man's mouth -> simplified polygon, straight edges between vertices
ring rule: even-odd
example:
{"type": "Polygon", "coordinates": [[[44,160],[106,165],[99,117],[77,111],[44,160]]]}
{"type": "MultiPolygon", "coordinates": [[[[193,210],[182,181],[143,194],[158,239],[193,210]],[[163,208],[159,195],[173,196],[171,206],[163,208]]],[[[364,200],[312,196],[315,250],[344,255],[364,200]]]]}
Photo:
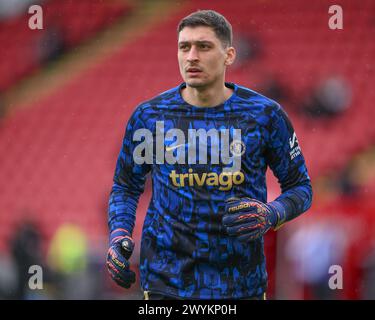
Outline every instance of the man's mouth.
{"type": "Polygon", "coordinates": [[[202,70],[198,68],[196,68],[190,67],[192,68],[188,68],[187,71],[189,73],[194,73],[192,74],[202,72],[202,70]]]}
{"type": "Polygon", "coordinates": [[[199,68],[193,67],[191,67],[186,69],[187,75],[190,77],[195,77],[199,76],[202,72],[203,71],[199,68]]]}

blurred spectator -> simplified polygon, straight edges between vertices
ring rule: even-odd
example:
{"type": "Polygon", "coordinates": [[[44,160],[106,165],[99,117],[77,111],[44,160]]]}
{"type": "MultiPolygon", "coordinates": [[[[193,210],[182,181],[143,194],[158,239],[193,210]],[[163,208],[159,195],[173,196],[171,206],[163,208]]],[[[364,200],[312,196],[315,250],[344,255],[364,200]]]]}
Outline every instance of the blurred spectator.
{"type": "Polygon", "coordinates": [[[354,161],[351,161],[342,171],[339,175],[338,179],[337,184],[338,189],[341,194],[341,195],[346,196],[353,197],[358,195],[359,187],[357,180],[357,173],[355,163],[354,161]]]}
{"type": "Polygon", "coordinates": [[[0,300],[6,299],[10,299],[14,298],[15,290],[17,286],[17,275],[16,273],[14,264],[12,260],[8,256],[0,254],[0,300]]]}
{"type": "Polygon", "coordinates": [[[257,35],[253,34],[249,34],[239,33],[233,40],[233,45],[236,49],[236,58],[235,62],[233,66],[234,68],[239,67],[244,63],[258,58],[262,55],[263,51],[262,43],[257,35]]]}
{"type": "Polygon", "coordinates": [[[263,80],[261,83],[259,91],[264,95],[274,100],[278,101],[282,101],[288,98],[289,94],[287,88],[283,85],[279,79],[271,75],[267,75],[263,80]]]}
{"type": "Polygon", "coordinates": [[[92,295],[93,279],[87,267],[88,263],[88,253],[87,240],[85,234],[78,226],[69,223],[65,223],[58,228],[51,241],[48,254],[48,260],[50,268],[54,271],[58,278],[57,290],[58,294],[57,299],[89,299],[93,298],[92,295]]]}
{"type": "Polygon", "coordinates": [[[51,241],[48,256],[49,265],[56,271],[63,274],[69,274],[73,272],[84,270],[86,266],[86,239],[84,234],[79,227],[72,224],[67,223],[62,225],[58,228],[51,241]]]}
{"type": "Polygon", "coordinates": [[[28,7],[34,4],[39,4],[43,2],[44,1],[38,0],[0,0],[0,21],[20,15],[25,14],[28,12],[28,7]]]}
{"type": "Polygon", "coordinates": [[[339,114],[345,111],[349,106],[351,102],[351,89],[349,85],[342,77],[338,76],[332,76],[321,81],[313,91],[311,95],[302,105],[302,111],[307,115],[313,117],[331,117],[339,114]]]}
{"type": "Polygon", "coordinates": [[[287,244],[286,249],[286,253],[293,266],[293,273],[296,277],[298,282],[306,289],[312,299],[330,299],[337,298],[337,292],[330,289],[328,284],[330,276],[329,271],[330,266],[334,265],[338,265],[342,266],[344,262],[344,256],[347,245],[347,241],[344,229],[333,217],[328,217],[319,222],[315,222],[307,226],[302,227],[292,235],[287,244]]]}
{"type": "Polygon", "coordinates": [[[17,278],[17,287],[12,297],[14,299],[27,299],[32,298],[34,292],[28,287],[29,278],[30,278],[29,270],[30,266],[34,265],[43,266],[43,261],[41,247],[41,237],[39,229],[33,221],[24,221],[16,228],[13,239],[12,239],[10,244],[12,257],[14,262],[17,278]]]}
{"type": "Polygon", "coordinates": [[[44,30],[43,35],[39,40],[38,45],[38,60],[42,63],[53,61],[57,58],[63,53],[66,48],[65,47],[62,30],[58,26],[51,23],[47,26],[49,27],[44,30]]]}
{"type": "Polygon", "coordinates": [[[361,268],[362,273],[361,294],[361,299],[374,300],[375,298],[375,243],[373,243],[373,247],[369,254],[368,255],[364,260],[362,263],[361,268]]]}

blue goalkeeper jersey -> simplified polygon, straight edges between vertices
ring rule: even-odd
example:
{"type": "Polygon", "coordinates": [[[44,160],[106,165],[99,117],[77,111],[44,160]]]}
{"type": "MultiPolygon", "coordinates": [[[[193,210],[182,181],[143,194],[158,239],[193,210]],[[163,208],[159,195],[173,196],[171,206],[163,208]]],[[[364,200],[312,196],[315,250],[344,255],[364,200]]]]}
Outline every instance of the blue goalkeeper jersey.
{"type": "Polygon", "coordinates": [[[138,106],[128,121],[121,151],[117,162],[112,190],[110,196],[108,221],[110,232],[132,234],[138,200],[144,189],[146,175],[151,172],[152,182],[152,196],[145,219],[142,232],[140,264],[141,289],[173,297],[196,299],[226,299],[254,297],[263,294],[267,287],[267,277],[263,238],[247,243],[243,243],[227,235],[221,221],[224,213],[225,200],[233,196],[254,198],[263,202],[267,202],[266,171],[269,166],[280,183],[282,194],[276,199],[285,209],[286,221],[292,220],[311,206],[312,190],[304,158],[292,125],[283,109],[274,101],[247,88],[231,83],[224,84],[233,90],[233,94],[225,103],[212,107],[195,107],[182,99],[181,90],[187,84],[183,83],[138,106]]]}

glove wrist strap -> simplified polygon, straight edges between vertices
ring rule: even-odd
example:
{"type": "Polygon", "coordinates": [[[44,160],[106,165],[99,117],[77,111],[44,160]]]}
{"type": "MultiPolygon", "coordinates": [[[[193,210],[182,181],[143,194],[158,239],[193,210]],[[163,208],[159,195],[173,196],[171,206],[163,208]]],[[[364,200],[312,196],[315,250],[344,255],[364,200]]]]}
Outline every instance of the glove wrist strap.
{"type": "Polygon", "coordinates": [[[131,239],[131,235],[129,231],[128,233],[128,230],[122,228],[118,228],[114,230],[110,233],[109,241],[111,245],[112,244],[117,241],[125,237],[130,237],[131,239]]]}

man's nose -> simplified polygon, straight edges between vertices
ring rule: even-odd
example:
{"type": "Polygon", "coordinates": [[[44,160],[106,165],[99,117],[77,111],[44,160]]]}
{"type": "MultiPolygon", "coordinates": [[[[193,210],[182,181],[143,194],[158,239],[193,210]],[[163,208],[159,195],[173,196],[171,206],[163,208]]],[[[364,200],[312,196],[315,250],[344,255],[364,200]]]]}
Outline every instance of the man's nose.
{"type": "Polygon", "coordinates": [[[199,60],[198,52],[196,47],[194,46],[192,46],[189,51],[187,58],[187,61],[195,61],[199,60]]]}

